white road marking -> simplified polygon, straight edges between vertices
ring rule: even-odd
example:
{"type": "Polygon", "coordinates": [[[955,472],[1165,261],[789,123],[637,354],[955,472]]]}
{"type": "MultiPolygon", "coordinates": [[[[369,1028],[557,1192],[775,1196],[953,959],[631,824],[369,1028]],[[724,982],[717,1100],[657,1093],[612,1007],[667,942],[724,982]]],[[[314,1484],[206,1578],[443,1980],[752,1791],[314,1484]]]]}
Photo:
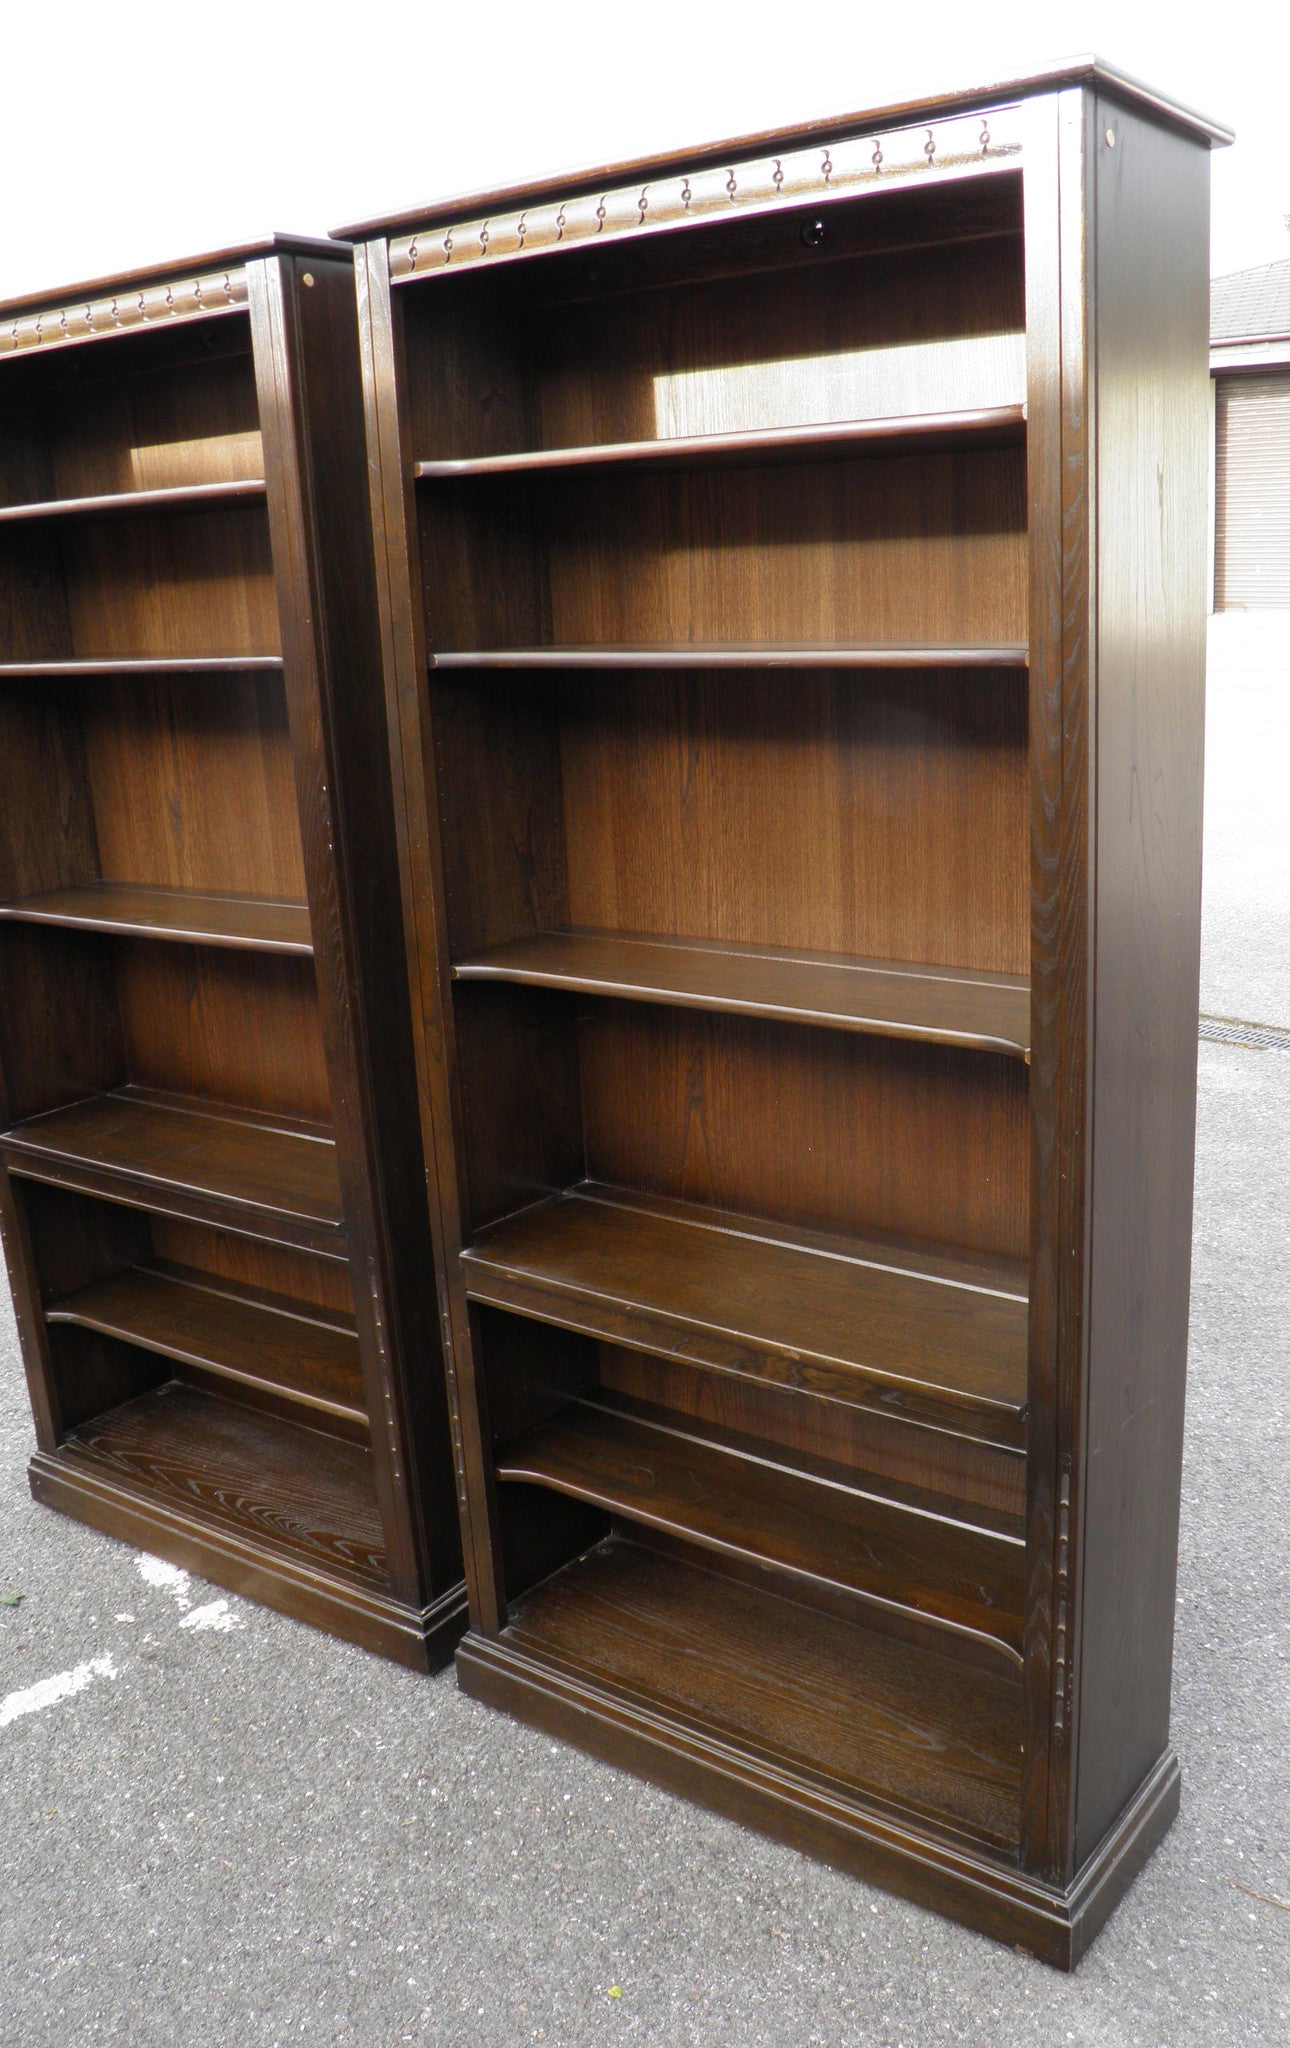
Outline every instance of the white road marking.
{"type": "Polygon", "coordinates": [[[190,1580],[187,1572],[169,1562],[145,1553],[136,1555],[136,1566],[142,1578],[152,1587],[170,1592],[183,1609],[192,1605],[188,1597],[190,1580]]]}
{"type": "Polygon", "coordinates": [[[8,1694],[0,1703],[0,1729],[25,1715],[42,1710],[82,1691],[99,1678],[116,1678],[118,1674],[109,1653],[76,1665],[73,1669],[43,1680],[27,1688],[8,1694]]]}
{"type": "Polygon", "coordinates": [[[245,1627],[244,1621],[230,1609],[228,1600],[218,1599],[186,1614],[179,1624],[181,1629],[194,1631],[205,1630],[227,1631],[245,1627]]]}

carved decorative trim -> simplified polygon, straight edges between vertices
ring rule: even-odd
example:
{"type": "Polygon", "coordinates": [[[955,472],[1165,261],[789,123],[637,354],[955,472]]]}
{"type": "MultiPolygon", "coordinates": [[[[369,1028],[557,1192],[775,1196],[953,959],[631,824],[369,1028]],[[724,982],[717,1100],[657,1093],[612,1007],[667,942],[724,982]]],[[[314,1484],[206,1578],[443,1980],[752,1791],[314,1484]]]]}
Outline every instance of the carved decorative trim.
{"type": "Polygon", "coordinates": [[[1071,1460],[1064,1456],[1061,1460],[1058,1506],[1055,1584],[1055,1617],[1053,1667],[1053,1736],[1058,1749],[1063,1746],[1067,1738],[1073,1675],[1070,1654],[1070,1610],[1071,1588],[1070,1554],[1071,1484],[1071,1460]]]}
{"type": "Polygon", "coordinates": [[[188,279],[174,280],[62,307],[56,305],[21,314],[0,324],[0,355],[59,346],[112,334],[235,310],[248,304],[247,272],[239,267],[188,279]]]}
{"type": "Polygon", "coordinates": [[[1020,158],[1022,126],[1019,108],[1009,107],[863,136],[770,157],[740,161],[535,206],[503,215],[447,225],[434,224],[390,242],[390,272],[397,281],[604,239],[634,237],[714,217],[770,211],[787,203],[820,202],[947,177],[957,179],[995,170],[1020,158]]]}

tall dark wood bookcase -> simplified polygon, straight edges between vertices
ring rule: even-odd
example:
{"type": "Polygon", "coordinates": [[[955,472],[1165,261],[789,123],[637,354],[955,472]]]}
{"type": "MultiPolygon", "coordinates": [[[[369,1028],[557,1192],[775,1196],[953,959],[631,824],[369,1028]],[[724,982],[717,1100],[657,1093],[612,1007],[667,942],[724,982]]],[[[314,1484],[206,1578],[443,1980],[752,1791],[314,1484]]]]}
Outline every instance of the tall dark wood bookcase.
{"type": "Polygon", "coordinates": [[[465,1621],[460,1544],[415,1094],[365,482],[351,259],[339,245],[274,238],[169,272],[105,280],[52,303],[0,307],[0,720],[5,784],[0,816],[0,1174],[4,1240],[38,1432],[30,1482],[38,1499],[258,1599],[420,1668],[445,1662],[465,1621]]]}
{"type": "Polygon", "coordinates": [[[628,1768],[1069,1967],[1177,1810],[1169,1699],[1188,1293],[1197,1016],[1206,477],[1208,151],[1224,132],[1092,61],[970,94],[440,206],[353,230],[409,955],[467,1521],[471,1627],[457,1657],[466,1690],[628,1768]]]}

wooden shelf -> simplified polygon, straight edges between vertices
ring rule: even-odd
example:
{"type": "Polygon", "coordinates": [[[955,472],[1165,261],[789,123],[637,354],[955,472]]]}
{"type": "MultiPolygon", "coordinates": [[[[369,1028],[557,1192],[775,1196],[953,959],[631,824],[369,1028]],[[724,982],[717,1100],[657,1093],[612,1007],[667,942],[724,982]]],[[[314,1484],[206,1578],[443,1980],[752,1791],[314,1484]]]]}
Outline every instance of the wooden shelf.
{"type": "Polygon", "coordinates": [[[81,1425],[40,1462],[46,1472],[109,1483],[120,1496],[177,1514],[201,1530],[212,1528],[315,1571],[384,1590],[389,1581],[370,1453],[358,1445],[173,1380],[81,1425]]]}
{"type": "Polygon", "coordinates": [[[282,672],[283,663],[280,655],[244,654],[239,655],[116,657],[84,657],[62,660],[0,662],[0,680],[69,680],[133,676],[142,677],[177,675],[218,675],[249,672],[282,672]]]}
{"type": "Polygon", "coordinates": [[[264,500],[266,487],[263,479],[244,479],[129,491],[0,506],[0,524],[53,519],[93,519],[109,516],[134,516],[173,511],[197,511],[231,502],[264,500]]]}
{"type": "Polygon", "coordinates": [[[160,1262],[128,1268],[92,1282],[48,1304],[47,1321],[77,1325],[146,1349],[253,1394],[285,1398],[361,1440],[368,1432],[358,1342],[352,1322],[199,1272],[160,1262]]]}
{"type": "Polygon", "coordinates": [[[1021,1446],[1025,1443],[1027,1308],[1023,1290],[1008,1291],[1003,1274],[969,1280],[946,1261],[898,1262],[881,1248],[856,1245],[850,1254],[816,1248],[804,1233],[783,1232],[676,1203],[651,1202],[592,1183],[585,1183],[485,1230],[461,1256],[470,1298],[644,1350],[888,1412],[901,1411],[987,1442],[1021,1446]]]}
{"type": "Polygon", "coordinates": [[[553,669],[687,669],[740,668],[973,669],[1025,668],[1028,661],[1028,646],[1016,642],[971,646],[938,646],[895,644],[790,643],[753,642],[651,645],[577,645],[439,651],[432,656],[430,666],[438,670],[553,669]]]}
{"type": "Polygon", "coordinates": [[[542,1485],[746,1564],[767,1565],[806,1588],[853,1594],[864,1603],[913,1615],[938,1630],[1001,1644],[1020,1661],[1024,1539],[911,1509],[861,1488],[778,1462],[770,1444],[757,1456],[701,1433],[701,1425],[679,1415],[647,1420],[604,1397],[572,1404],[495,1455],[498,1480],[542,1485]]]}
{"type": "MultiPolygon", "coordinates": [[[[982,1670],[930,1648],[901,1641],[636,1543],[612,1537],[573,1562],[517,1603],[499,1641],[503,1654],[635,1703],[654,1726],[735,1749],[780,1775],[786,1770],[804,1775],[803,1798],[823,1779],[862,1800],[891,1803],[1015,1853],[1019,1820],[1022,1703],[1018,1673],[997,1662],[982,1670]]],[[[462,1650],[463,1681],[473,1693],[472,1658],[488,1648],[472,1636],[462,1650]]]]}
{"type": "Polygon", "coordinates": [[[625,999],[779,1018],[840,1029],[966,1046],[1028,1059],[1030,1014],[1029,983],[1016,977],[753,947],[587,930],[544,932],[479,951],[453,962],[452,977],[464,981],[496,981],[578,991],[625,999]]]}
{"type": "Polygon", "coordinates": [[[311,957],[313,948],[306,904],[112,882],[95,882],[0,902],[0,919],[107,933],[311,957]]]}
{"type": "Polygon", "coordinates": [[[1024,406],[1018,405],[706,435],[521,451],[517,453],[418,461],[412,473],[419,482],[518,477],[594,467],[602,471],[717,466],[731,463],[826,459],[856,453],[899,453],[911,450],[994,444],[1020,439],[1024,431],[1024,406]]]}
{"type": "Polygon", "coordinates": [[[92,1096],[26,1121],[0,1136],[0,1151],[13,1172],[31,1178],[341,1256],[343,1251],[341,1202],[333,1139],[319,1128],[188,1098],[129,1088],[92,1096]]]}

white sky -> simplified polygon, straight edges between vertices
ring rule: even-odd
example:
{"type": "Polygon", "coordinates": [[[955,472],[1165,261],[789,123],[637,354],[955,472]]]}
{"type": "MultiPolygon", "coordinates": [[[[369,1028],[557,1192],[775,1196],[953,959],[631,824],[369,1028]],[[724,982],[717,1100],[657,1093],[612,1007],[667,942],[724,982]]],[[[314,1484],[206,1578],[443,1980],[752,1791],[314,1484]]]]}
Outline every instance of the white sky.
{"type": "Polygon", "coordinates": [[[309,232],[456,192],[868,106],[940,86],[971,85],[1054,57],[1091,50],[1237,129],[1237,146],[1214,157],[1213,273],[1290,256],[1290,116],[1286,115],[1290,6],[1255,0],[1236,6],[1164,6],[1133,0],[1077,6],[971,0],[811,0],[809,7],[750,0],[687,0],[664,6],[591,0],[469,6],[410,0],[295,0],[48,0],[39,8],[5,0],[0,15],[0,116],[5,168],[0,194],[0,297],[49,288],[234,242],[272,227],[309,232]],[[1235,55],[1216,49],[1216,34],[1232,29],[1235,55]]]}

